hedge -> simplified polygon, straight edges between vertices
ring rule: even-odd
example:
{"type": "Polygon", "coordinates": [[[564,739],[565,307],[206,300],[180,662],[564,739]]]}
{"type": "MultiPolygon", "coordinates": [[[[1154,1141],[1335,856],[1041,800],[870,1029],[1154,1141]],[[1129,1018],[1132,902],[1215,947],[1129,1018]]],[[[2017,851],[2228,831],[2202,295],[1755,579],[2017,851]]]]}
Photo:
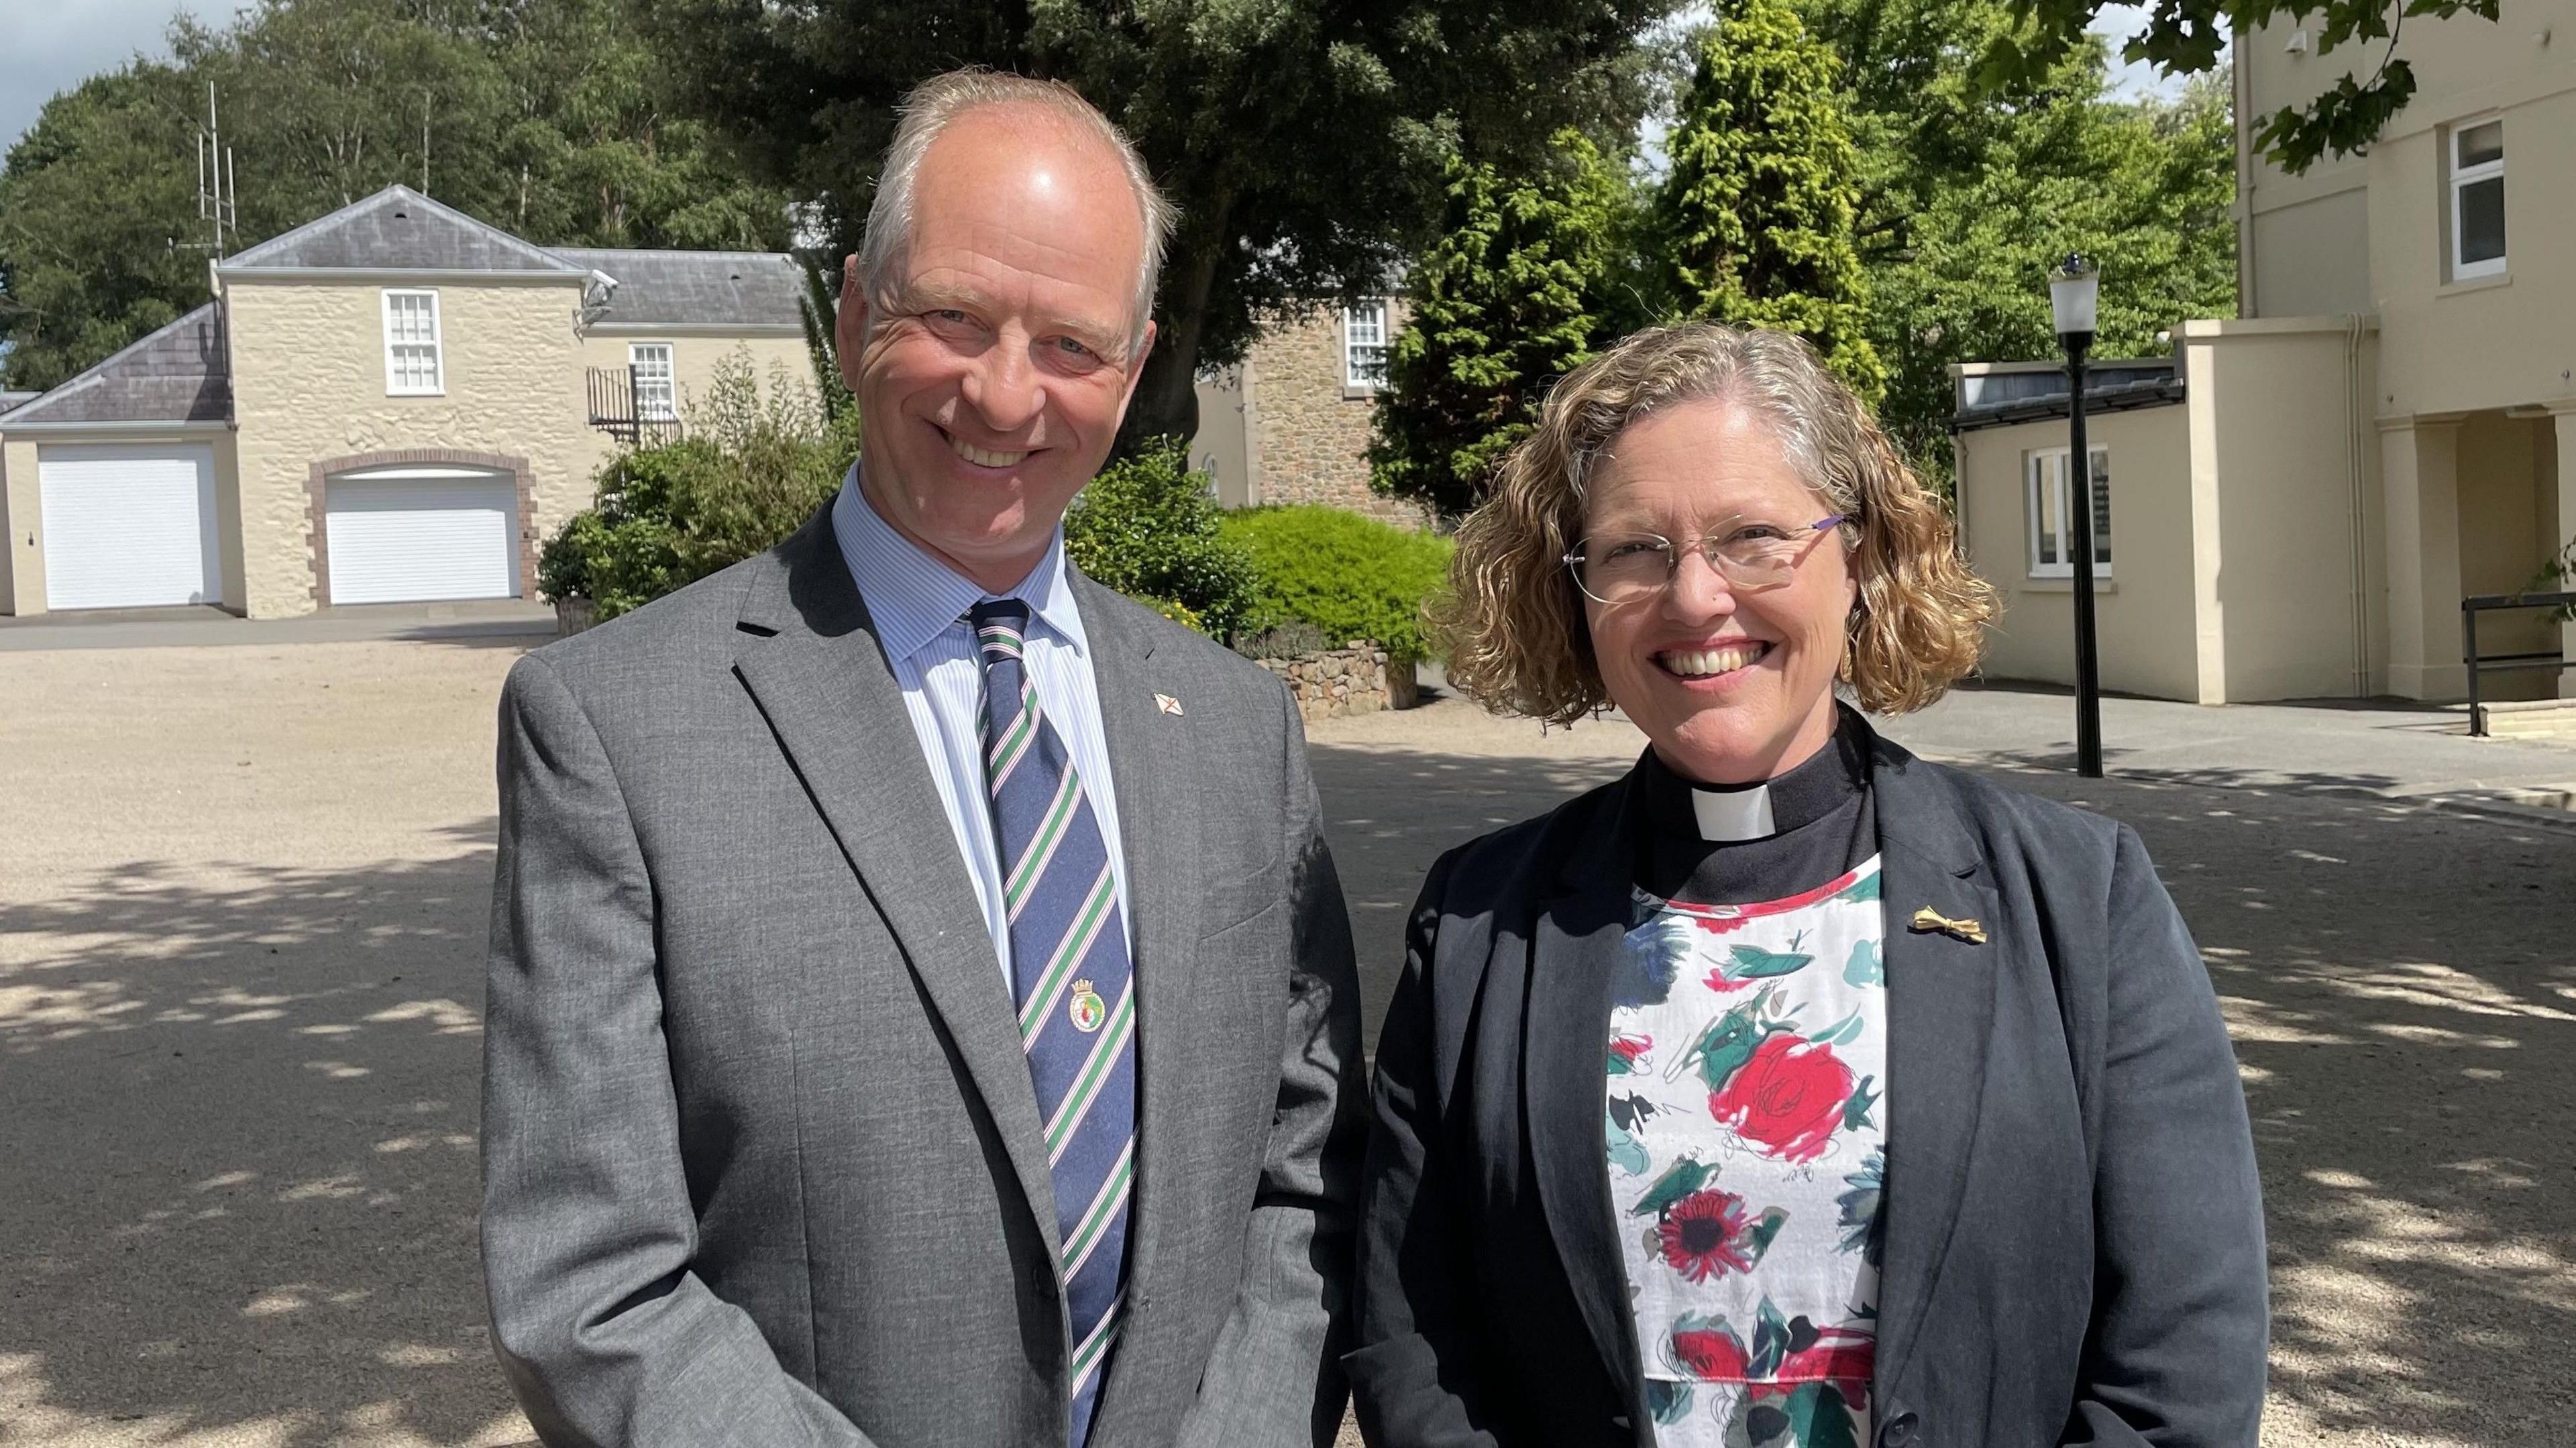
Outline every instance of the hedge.
{"type": "Polygon", "coordinates": [[[1224,515],[1223,534],[1246,551],[1260,580],[1256,606],[1265,628],[1294,619],[1319,629],[1330,647],[1339,647],[1354,639],[1370,639],[1399,657],[1422,658],[1432,654],[1420,617],[1423,602],[1445,582],[1454,546],[1448,538],[1410,531],[1322,504],[1257,508],[1224,515]]]}

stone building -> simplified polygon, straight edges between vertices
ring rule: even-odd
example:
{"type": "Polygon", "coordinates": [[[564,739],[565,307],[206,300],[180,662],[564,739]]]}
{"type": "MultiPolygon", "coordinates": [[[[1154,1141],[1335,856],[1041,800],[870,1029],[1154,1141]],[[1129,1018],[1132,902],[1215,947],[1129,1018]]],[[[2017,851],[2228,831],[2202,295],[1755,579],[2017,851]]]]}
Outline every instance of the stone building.
{"type": "Polygon", "coordinates": [[[1416,529],[1428,523],[1422,507],[1372,492],[1365,453],[1370,441],[1374,399],[1384,376],[1386,354],[1406,311],[1400,298],[1380,298],[1346,306],[1324,306],[1303,317],[1286,318],[1258,339],[1243,362],[1199,383],[1200,429],[1189,451],[1194,464],[1216,476],[1220,499],[1229,506],[1322,503],[1416,529]]]}

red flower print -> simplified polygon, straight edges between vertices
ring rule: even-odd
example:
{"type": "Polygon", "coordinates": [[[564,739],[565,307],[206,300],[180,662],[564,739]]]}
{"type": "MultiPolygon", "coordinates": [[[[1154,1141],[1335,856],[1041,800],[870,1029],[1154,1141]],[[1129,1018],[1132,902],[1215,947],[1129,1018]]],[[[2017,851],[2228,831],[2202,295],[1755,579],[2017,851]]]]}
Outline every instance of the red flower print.
{"type": "Polygon", "coordinates": [[[1702,930],[1713,935],[1722,935],[1742,929],[1753,917],[1748,916],[1714,917],[1701,915],[1693,917],[1694,923],[1702,930]]]}
{"type": "Polygon", "coordinates": [[[1730,993],[1744,989],[1757,983],[1757,978],[1749,976],[1737,979],[1728,979],[1727,966],[1720,966],[1709,972],[1704,981],[1706,988],[1716,993],[1730,993]]]}
{"type": "Polygon", "coordinates": [[[1674,1354],[1693,1377],[1701,1381],[1742,1382],[1748,1375],[1747,1356],[1742,1346],[1722,1327],[1678,1328],[1670,1335],[1674,1354]]]}
{"type": "Polygon", "coordinates": [[[1820,1157],[1842,1118],[1855,1081],[1849,1069],[1826,1047],[1783,1034],[1763,1040],[1745,1065],[1710,1100],[1712,1115],[1773,1158],[1792,1162],[1808,1162],[1820,1157]]]}
{"type": "Polygon", "coordinates": [[[1614,1036],[1609,1045],[1609,1051],[1626,1069],[1618,1073],[1633,1072],[1640,1057],[1653,1046],[1652,1038],[1648,1036],[1621,1036],[1614,1036]]]}
{"type": "Polygon", "coordinates": [[[1703,1282],[1722,1269],[1749,1271],[1754,1261],[1746,1237],[1746,1219],[1742,1197],[1712,1187],[1685,1196],[1667,1211],[1657,1229],[1663,1256],[1668,1264],[1692,1282],[1703,1282]]]}
{"type": "Polygon", "coordinates": [[[1830,1381],[1844,1386],[1846,1399],[1863,1402],[1874,1371],[1875,1335],[1869,1332],[1845,1328],[1822,1328],[1817,1341],[1803,1351],[1788,1354],[1774,1377],[1779,1382],[1811,1382],[1830,1381]]]}

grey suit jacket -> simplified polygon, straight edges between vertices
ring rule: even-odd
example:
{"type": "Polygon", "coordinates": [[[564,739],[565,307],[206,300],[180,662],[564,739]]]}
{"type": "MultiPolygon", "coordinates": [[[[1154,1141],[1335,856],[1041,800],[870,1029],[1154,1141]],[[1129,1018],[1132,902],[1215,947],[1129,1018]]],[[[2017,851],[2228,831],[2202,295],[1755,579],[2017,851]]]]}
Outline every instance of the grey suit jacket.
{"type": "MultiPolygon", "coordinates": [[[[1873,1403],[1877,1448],[2253,1448],[2264,1393],[2267,1316],[2262,1212],[2245,1101],[2216,997],[2185,925],[2129,828],[1919,760],[1885,739],[1873,739],[1872,778],[1881,847],[1889,1021],[1887,1162],[1873,1403]],[[1907,925],[1925,908],[1982,926],[1981,942],[1907,925]]],[[[1626,779],[1453,851],[1433,866],[1413,919],[1406,966],[1381,1036],[1359,1254],[1357,1348],[1348,1356],[1362,1426],[1376,1448],[1650,1448],[1653,1438],[1608,1176],[1603,1112],[1610,973],[1631,923],[1626,779]]]]}
{"type": "MultiPolygon", "coordinates": [[[[1004,979],[900,698],[825,515],[821,515],[775,550],[519,662],[501,701],[500,820],[484,1097],[484,1257],[496,1348],[533,1424],[554,1445],[1062,1445],[1067,1437],[1066,1334],[1048,1157],[1004,979]]],[[[1206,640],[1077,576],[1125,836],[1139,997],[1139,1135],[1126,1322],[1094,1420],[1094,1445],[1328,1443],[1346,1394],[1338,1371],[1360,1143],[1358,1017],[1351,939],[1292,704],[1274,678],[1206,640]]]]}

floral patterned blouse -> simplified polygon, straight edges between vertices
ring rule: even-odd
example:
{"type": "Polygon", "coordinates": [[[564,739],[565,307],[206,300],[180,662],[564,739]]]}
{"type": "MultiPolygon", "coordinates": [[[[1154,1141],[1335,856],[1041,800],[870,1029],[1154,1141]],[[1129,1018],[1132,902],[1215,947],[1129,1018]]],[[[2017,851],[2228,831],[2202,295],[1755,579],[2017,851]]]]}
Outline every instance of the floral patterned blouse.
{"type": "Polygon", "coordinates": [[[1682,904],[1637,891],[1638,919],[1615,987],[1607,1057],[1608,1167],[1650,1408],[1661,1448],[1813,1448],[1870,1443],[1883,1168],[1886,1005],[1878,858],[1799,896],[1748,905],[1682,904]]]}

